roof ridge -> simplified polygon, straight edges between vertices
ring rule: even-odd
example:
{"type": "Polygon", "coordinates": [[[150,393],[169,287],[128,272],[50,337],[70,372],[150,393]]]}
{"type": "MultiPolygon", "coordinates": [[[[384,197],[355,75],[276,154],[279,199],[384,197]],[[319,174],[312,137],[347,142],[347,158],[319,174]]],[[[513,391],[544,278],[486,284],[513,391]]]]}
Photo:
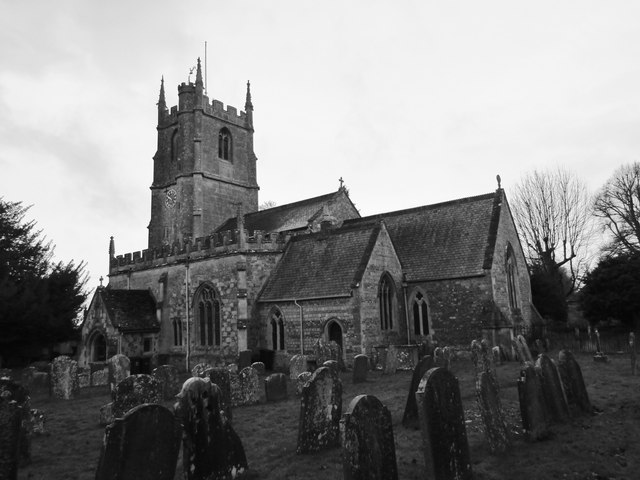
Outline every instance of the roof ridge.
{"type": "Polygon", "coordinates": [[[313,197],[286,204],[280,205],[266,209],[260,210],[254,212],[246,213],[245,217],[266,213],[270,213],[292,207],[293,206],[298,206],[307,203],[312,203],[316,202],[321,199],[329,198],[336,195],[339,191],[334,192],[313,197]]]}

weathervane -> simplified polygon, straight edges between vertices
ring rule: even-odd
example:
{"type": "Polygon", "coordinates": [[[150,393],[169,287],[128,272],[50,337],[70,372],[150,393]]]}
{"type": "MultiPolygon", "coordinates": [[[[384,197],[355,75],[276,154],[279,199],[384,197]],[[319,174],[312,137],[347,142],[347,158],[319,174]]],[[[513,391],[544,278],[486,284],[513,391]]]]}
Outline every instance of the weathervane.
{"type": "Polygon", "coordinates": [[[188,81],[189,85],[191,83],[190,78],[190,77],[196,69],[198,67],[194,66],[189,69],[188,81]]]}

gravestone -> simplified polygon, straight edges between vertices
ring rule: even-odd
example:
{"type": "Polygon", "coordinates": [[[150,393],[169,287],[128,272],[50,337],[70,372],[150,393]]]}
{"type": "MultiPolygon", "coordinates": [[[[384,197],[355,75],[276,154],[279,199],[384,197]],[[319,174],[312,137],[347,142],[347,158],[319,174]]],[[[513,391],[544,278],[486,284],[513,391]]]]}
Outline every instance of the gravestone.
{"type": "MultiPolygon", "coordinates": [[[[20,446],[20,441],[22,434],[22,422],[23,414],[22,409],[16,401],[10,400],[0,397],[0,479],[16,480],[17,476],[20,446]]],[[[3,377],[3,379],[8,379],[8,377],[3,377]]]]}
{"type": "Polygon", "coordinates": [[[390,411],[375,396],[367,395],[359,395],[352,400],[342,418],[340,422],[340,429],[344,478],[346,480],[398,480],[398,475],[392,421],[390,411]]]}
{"type": "Polygon", "coordinates": [[[310,372],[306,371],[299,374],[296,380],[296,395],[299,396],[302,394],[303,388],[311,378],[313,374],[310,372]]]}
{"type": "Polygon", "coordinates": [[[265,364],[262,362],[255,362],[250,364],[250,366],[255,369],[258,373],[258,374],[263,375],[265,374],[266,370],[265,364]]]}
{"type": "Polygon", "coordinates": [[[104,369],[94,371],[91,375],[91,386],[103,386],[108,384],[108,370],[104,369]]]}
{"type": "Polygon", "coordinates": [[[250,350],[243,350],[239,352],[237,366],[238,364],[238,369],[241,370],[244,368],[251,366],[252,362],[252,358],[253,352],[250,350]]]}
{"type": "Polygon", "coordinates": [[[54,359],[51,364],[51,386],[54,397],[67,400],[74,398],[78,390],[77,362],[66,356],[59,356],[54,359]]]}
{"type": "Polygon", "coordinates": [[[115,420],[113,413],[113,401],[100,407],[99,412],[99,425],[105,426],[111,423],[115,420]]]}
{"type": "Polygon", "coordinates": [[[175,406],[175,414],[181,421],[183,425],[183,460],[184,476],[185,480],[225,479],[240,477],[248,467],[245,452],[241,441],[228,420],[221,415],[220,394],[220,388],[216,385],[211,383],[208,378],[192,377],[185,382],[178,396],[178,401],[175,406]]]}
{"type": "Polygon", "coordinates": [[[78,380],[79,388],[86,388],[90,386],[91,384],[91,374],[89,369],[87,368],[78,368],[78,380]]]}
{"type": "Polygon", "coordinates": [[[601,346],[600,334],[598,328],[595,328],[596,344],[596,352],[593,357],[594,361],[599,362],[604,362],[604,363],[608,362],[608,356],[602,351],[601,346]]]}
{"type": "Polygon", "coordinates": [[[480,341],[473,340],[471,344],[471,359],[475,369],[476,375],[476,380],[481,373],[485,372],[489,374],[493,381],[496,390],[499,390],[499,384],[496,373],[492,365],[492,360],[488,342],[485,340],[480,341]]]}
{"type": "MultiPolygon", "coordinates": [[[[232,399],[231,374],[227,368],[215,368],[207,369],[208,377],[212,383],[218,386],[220,390],[219,399],[220,407],[223,411],[227,420],[232,421],[232,399]]],[[[232,375],[236,378],[237,378],[237,375],[232,375]]]]}
{"type": "Polygon", "coordinates": [[[207,363],[198,363],[193,367],[191,372],[193,377],[206,377],[206,373],[205,372],[209,369],[213,367],[207,363]]]}
{"type": "Polygon", "coordinates": [[[234,382],[233,377],[231,382],[232,392],[232,405],[234,406],[255,404],[259,402],[260,382],[259,376],[256,370],[251,367],[245,367],[237,376],[237,381],[234,382]]]}
{"type": "Polygon", "coordinates": [[[516,337],[516,341],[519,347],[518,351],[522,358],[520,362],[528,362],[533,363],[534,361],[530,351],[526,340],[523,335],[519,335],[516,337]]]}
{"type": "Polygon", "coordinates": [[[472,480],[473,476],[472,472],[463,410],[460,395],[460,391],[457,378],[446,368],[438,367],[429,370],[423,377],[415,394],[418,407],[426,470],[427,474],[425,478],[437,480],[451,479],[462,480],[472,480]]]}
{"type": "Polygon", "coordinates": [[[502,363],[502,358],[501,351],[499,346],[494,346],[492,349],[492,357],[494,365],[501,365],[502,363]]]}
{"type": "Polygon", "coordinates": [[[363,354],[359,354],[354,357],[353,372],[353,383],[362,383],[367,381],[368,372],[369,368],[369,359],[367,355],[363,354]]]}
{"type": "Polygon", "coordinates": [[[339,374],[339,365],[337,361],[335,360],[327,360],[320,366],[323,366],[331,369],[337,374],[339,374]]]}
{"type": "Polygon", "coordinates": [[[117,354],[106,360],[108,371],[108,379],[110,390],[113,394],[115,387],[126,378],[129,377],[131,370],[131,364],[130,359],[125,355],[121,354],[117,354]]]}
{"type": "Polygon", "coordinates": [[[338,446],[339,442],[339,423],[342,411],[342,385],[338,376],[327,367],[319,367],[302,389],[297,446],[297,453],[308,453],[338,446]]]}
{"type": "Polygon", "coordinates": [[[174,365],[162,365],[155,368],[152,373],[153,377],[159,380],[162,386],[162,399],[167,400],[174,398],[179,392],[182,387],[178,370],[174,365]]]}
{"type": "Polygon", "coordinates": [[[529,439],[535,441],[547,438],[549,434],[549,418],[540,380],[535,368],[532,364],[527,363],[523,367],[517,383],[520,408],[523,428],[529,439]]]}
{"type": "Polygon", "coordinates": [[[418,429],[420,425],[419,420],[418,408],[415,394],[423,377],[427,371],[434,367],[433,356],[427,355],[420,359],[413,371],[411,382],[409,388],[407,399],[402,421],[403,427],[418,429]]]}
{"type": "Polygon", "coordinates": [[[332,340],[327,344],[331,352],[331,360],[337,361],[338,365],[339,371],[345,371],[346,369],[343,356],[342,348],[336,341],[332,340]]]}
{"type": "Polygon", "coordinates": [[[396,373],[398,363],[396,349],[394,345],[389,345],[386,350],[384,366],[383,370],[383,374],[387,375],[396,373]]]}
{"type": "Polygon", "coordinates": [[[290,375],[290,379],[295,381],[302,372],[307,372],[307,356],[298,354],[293,356],[290,360],[289,369],[290,375]]]}
{"type": "Polygon", "coordinates": [[[507,450],[510,444],[507,426],[505,422],[498,391],[495,380],[488,371],[481,371],[476,378],[476,396],[483,424],[485,434],[491,453],[501,453],[507,450]]]}
{"type": "Polygon", "coordinates": [[[155,404],[145,404],[133,408],[122,418],[117,419],[106,428],[96,474],[96,480],[134,479],[139,480],[174,480],[182,433],[182,427],[171,411],[163,406],[155,404]]]}
{"type": "Polygon", "coordinates": [[[268,376],[265,380],[265,391],[266,401],[274,401],[285,400],[287,397],[287,378],[285,374],[280,373],[276,373],[268,376]]]}
{"type": "Polygon", "coordinates": [[[322,365],[325,361],[329,360],[333,360],[333,353],[331,347],[327,344],[321,339],[315,343],[313,347],[317,365],[322,365]]]}
{"type": "Polygon", "coordinates": [[[535,367],[540,380],[549,415],[551,420],[558,423],[563,423],[569,420],[570,414],[568,404],[557,367],[551,359],[544,353],[538,356],[535,367]]]}
{"type": "Polygon", "coordinates": [[[558,367],[560,375],[569,406],[578,411],[588,414],[593,414],[593,408],[590,402],[580,367],[571,351],[567,350],[560,350],[558,357],[558,367]]]}
{"type": "Polygon", "coordinates": [[[31,431],[30,427],[31,421],[31,399],[28,390],[22,385],[12,380],[4,378],[0,380],[0,401],[15,401],[20,408],[21,416],[20,436],[19,463],[21,466],[30,463],[31,459],[31,431]]]}
{"type": "Polygon", "coordinates": [[[151,375],[143,374],[137,374],[129,376],[116,385],[113,394],[113,400],[112,413],[115,418],[121,418],[131,409],[139,405],[147,403],[161,403],[163,399],[163,387],[161,381],[151,375]]]}

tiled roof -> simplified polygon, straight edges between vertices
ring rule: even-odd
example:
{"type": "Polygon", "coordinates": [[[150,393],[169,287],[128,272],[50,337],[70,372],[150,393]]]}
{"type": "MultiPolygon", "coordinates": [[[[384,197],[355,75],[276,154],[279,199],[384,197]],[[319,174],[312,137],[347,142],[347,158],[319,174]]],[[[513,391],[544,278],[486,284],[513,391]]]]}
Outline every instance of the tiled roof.
{"type": "Polygon", "coordinates": [[[395,247],[408,281],[425,281],[467,277],[483,275],[491,266],[502,197],[502,192],[498,192],[436,204],[345,221],[345,225],[356,225],[384,221],[395,247]]]}
{"type": "Polygon", "coordinates": [[[130,331],[157,331],[161,328],[156,317],[156,307],[154,299],[148,290],[123,290],[104,288],[100,292],[110,317],[114,326],[123,332],[130,331]]]}
{"type": "MultiPolygon", "coordinates": [[[[339,191],[312,198],[247,214],[244,216],[245,228],[251,232],[258,230],[266,232],[281,232],[301,229],[307,227],[310,219],[315,218],[323,208],[323,206],[329,204],[340,196],[345,194],[340,190],[339,191]]],[[[221,232],[237,229],[237,217],[232,217],[215,230],[221,232]]]]}
{"type": "Polygon", "coordinates": [[[259,301],[291,300],[295,299],[349,296],[353,285],[360,281],[381,228],[378,224],[367,224],[312,234],[296,236],[291,239],[283,256],[259,297],[259,301]]]}

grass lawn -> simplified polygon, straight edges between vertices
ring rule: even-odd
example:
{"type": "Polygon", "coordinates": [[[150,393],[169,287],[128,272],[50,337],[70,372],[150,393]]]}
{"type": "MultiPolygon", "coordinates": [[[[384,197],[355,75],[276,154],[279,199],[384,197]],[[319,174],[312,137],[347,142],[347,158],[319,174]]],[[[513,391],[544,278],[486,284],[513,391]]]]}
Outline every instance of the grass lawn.
{"type": "MultiPolygon", "coordinates": [[[[513,437],[513,446],[505,455],[490,456],[485,440],[476,403],[472,365],[467,359],[454,362],[451,370],[459,378],[475,479],[640,479],[640,376],[631,377],[629,357],[610,355],[610,363],[595,363],[590,355],[577,355],[592,402],[601,412],[593,416],[574,419],[570,424],[553,427],[553,435],[545,441],[531,443],[522,435],[516,383],[520,367],[514,362],[497,367],[502,403],[513,437]]],[[[47,435],[34,437],[32,443],[32,463],[19,470],[18,478],[34,480],[93,479],[100,451],[104,428],[98,425],[99,407],[110,400],[105,386],[83,389],[77,399],[65,401],[34,394],[31,407],[45,411],[47,435]]],[[[279,402],[234,408],[233,425],[243,442],[250,468],[249,477],[264,479],[336,480],[343,477],[340,448],[303,456],[296,453],[299,407],[294,384],[289,383],[289,400],[279,402]]],[[[400,372],[387,377],[378,372],[370,372],[368,383],[352,385],[350,372],[343,373],[343,412],[353,397],[360,394],[376,395],[392,414],[399,479],[424,479],[424,464],[419,431],[405,429],[401,423],[412,372],[400,372]]],[[[180,459],[175,479],[183,478],[180,459]]]]}

